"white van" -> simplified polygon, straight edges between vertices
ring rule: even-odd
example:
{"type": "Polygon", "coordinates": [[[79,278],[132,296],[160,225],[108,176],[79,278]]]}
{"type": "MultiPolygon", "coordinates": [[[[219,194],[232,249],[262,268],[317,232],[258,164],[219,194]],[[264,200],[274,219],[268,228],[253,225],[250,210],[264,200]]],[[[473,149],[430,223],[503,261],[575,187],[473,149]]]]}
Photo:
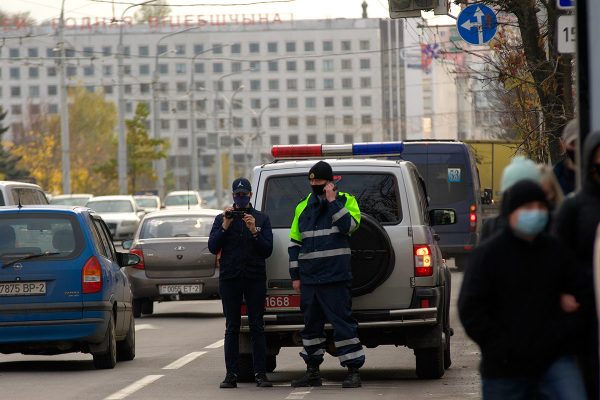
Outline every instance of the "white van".
{"type": "Polygon", "coordinates": [[[0,206],[20,205],[48,204],[47,198],[41,187],[35,184],[13,181],[0,181],[0,206]]]}

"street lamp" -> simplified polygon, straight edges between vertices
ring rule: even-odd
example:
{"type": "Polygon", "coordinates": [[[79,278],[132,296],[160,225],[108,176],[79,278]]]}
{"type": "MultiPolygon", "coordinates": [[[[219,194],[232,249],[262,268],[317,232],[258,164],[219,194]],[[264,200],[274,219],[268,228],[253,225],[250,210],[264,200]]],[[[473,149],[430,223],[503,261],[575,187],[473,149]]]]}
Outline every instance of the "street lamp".
{"type": "Polygon", "coordinates": [[[235,96],[244,89],[244,85],[240,85],[233,93],[230,98],[228,106],[229,106],[228,128],[229,144],[229,159],[228,182],[232,183],[235,178],[234,175],[234,162],[233,147],[234,141],[232,133],[233,123],[233,112],[232,112],[235,100],[235,96]]]}
{"type": "Polygon", "coordinates": [[[63,190],[64,194],[71,194],[70,175],[70,137],[69,132],[67,88],[65,80],[65,54],[64,31],[64,6],[65,0],[62,0],[59,29],[60,67],[59,71],[60,79],[60,96],[61,110],[60,114],[61,140],[61,154],[62,168],[63,190]]]}
{"type": "Polygon", "coordinates": [[[119,40],[117,51],[117,60],[118,64],[117,75],[118,118],[118,171],[119,193],[124,194],[128,193],[127,182],[127,151],[125,129],[125,112],[124,89],[123,78],[124,80],[123,49],[123,36],[124,16],[127,11],[132,8],[154,2],[155,0],[150,0],[142,3],[130,5],[122,12],[120,21],[119,40]]]}
{"type": "MultiPolygon", "coordinates": [[[[254,115],[256,122],[256,132],[254,136],[253,134],[252,140],[254,143],[253,147],[252,158],[254,165],[258,165],[260,162],[260,153],[262,129],[262,116],[265,111],[270,108],[270,105],[267,105],[260,110],[258,115],[254,110],[250,109],[254,115]]],[[[251,168],[248,163],[249,159],[247,156],[247,165],[248,175],[250,176],[251,172],[251,168]]]]}

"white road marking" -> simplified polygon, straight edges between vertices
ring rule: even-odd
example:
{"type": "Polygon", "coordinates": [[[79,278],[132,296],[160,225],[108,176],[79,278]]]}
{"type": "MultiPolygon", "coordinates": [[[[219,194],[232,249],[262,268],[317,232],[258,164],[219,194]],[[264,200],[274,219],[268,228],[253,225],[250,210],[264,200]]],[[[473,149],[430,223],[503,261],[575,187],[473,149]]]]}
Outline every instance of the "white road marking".
{"type": "Polygon", "coordinates": [[[223,339],[205,347],[205,349],[214,349],[219,348],[224,346],[224,339],[223,339]]]}
{"type": "Polygon", "coordinates": [[[204,351],[201,351],[197,352],[193,352],[186,355],[182,357],[168,365],[162,368],[163,369],[178,369],[192,361],[202,355],[206,353],[208,353],[204,351]]]}
{"type": "Polygon", "coordinates": [[[128,396],[150,384],[164,376],[165,375],[149,375],[133,383],[121,390],[105,398],[105,400],[118,400],[123,399],[128,396]]]}
{"type": "Polygon", "coordinates": [[[150,324],[138,324],[140,325],[136,325],[135,328],[136,332],[141,330],[148,329],[159,329],[155,326],[150,324]]]}
{"type": "Polygon", "coordinates": [[[286,400],[300,400],[304,399],[305,396],[310,393],[310,389],[306,391],[294,392],[290,393],[286,398],[286,400]]]}

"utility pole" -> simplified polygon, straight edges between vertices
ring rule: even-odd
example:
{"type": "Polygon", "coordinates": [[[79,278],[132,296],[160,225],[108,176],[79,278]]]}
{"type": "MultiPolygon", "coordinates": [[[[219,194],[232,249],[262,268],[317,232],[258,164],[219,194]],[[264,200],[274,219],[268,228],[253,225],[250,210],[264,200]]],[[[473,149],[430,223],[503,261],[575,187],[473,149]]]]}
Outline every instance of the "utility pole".
{"type": "Polygon", "coordinates": [[[235,103],[235,97],[238,93],[244,89],[244,85],[240,85],[234,92],[231,97],[229,103],[228,131],[229,141],[229,159],[228,182],[232,183],[235,178],[234,175],[235,171],[234,164],[234,155],[233,153],[235,140],[233,136],[233,108],[235,103]]]}
{"type": "Polygon", "coordinates": [[[67,89],[65,74],[66,76],[64,30],[64,6],[65,0],[62,0],[59,28],[59,41],[58,46],[60,53],[59,65],[60,89],[60,103],[61,149],[62,172],[63,186],[63,194],[71,194],[70,173],[70,147],[69,124],[67,89]]]}
{"type": "Polygon", "coordinates": [[[216,135],[216,144],[215,167],[216,182],[215,183],[216,190],[217,208],[221,208],[223,204],[222,166],[221,163],[221,147],[219,131],[218,120],[218,109],[217,111],[221,79],[220,77],[217,81],[216,87],[214,89],[214,95],[212,113],[212,122],[213,130],[216,135]]]}

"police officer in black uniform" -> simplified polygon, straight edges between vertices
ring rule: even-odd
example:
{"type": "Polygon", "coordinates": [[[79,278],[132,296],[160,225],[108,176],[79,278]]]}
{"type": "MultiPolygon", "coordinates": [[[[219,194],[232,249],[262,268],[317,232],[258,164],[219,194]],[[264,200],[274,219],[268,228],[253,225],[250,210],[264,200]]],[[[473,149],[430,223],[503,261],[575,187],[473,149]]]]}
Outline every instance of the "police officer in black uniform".
{"type": "Polygon", "coordinates": [[[260,387],[271,387],[272,383],[266,377],[266,345],[263,320],[266,291],[266,268],[265,259],[271,255],[273,246],[273,238],[270,221],[267,215],[254,209],[250,202],[252,194],[250,182],[244,178],[238,178],[232,183],[233,206],[225,208],[224,212],[215,218],[209,239],[208,246],[211,253],[220,255],[220,279],[219,290],[226,319],[225,342],[224,350],[227,374],[219,388],[237,388],[237,381],[242,298],[246,301],[252,344],[253,363],[256,384],[260,387]]]}

